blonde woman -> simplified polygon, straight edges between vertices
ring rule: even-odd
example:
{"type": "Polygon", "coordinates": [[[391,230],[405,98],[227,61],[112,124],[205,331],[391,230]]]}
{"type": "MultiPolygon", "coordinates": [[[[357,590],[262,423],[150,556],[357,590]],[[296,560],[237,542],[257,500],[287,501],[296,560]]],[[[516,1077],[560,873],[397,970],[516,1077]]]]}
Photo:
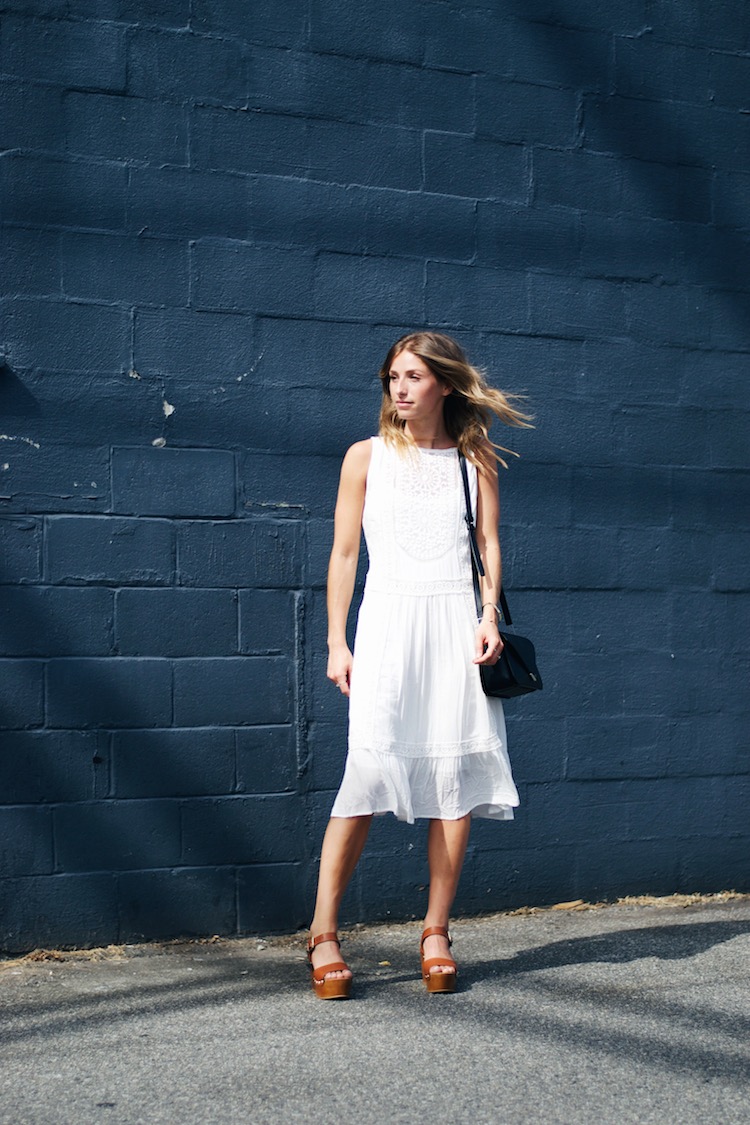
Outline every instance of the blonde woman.
{"type": "Polygon", "coordinates": [[[505,464],[487,434],[493,415],[509,425],[526,426],[529,420],[499,391],[490,387],[453,338],[434,332],[417,332],[402,337],[390,349],[380,372],[383,394],[378,437],[353,444],[344,457],[335,512],[334,539],[328,574],[328,678],[349,700],[349,740],[346,767],[323,841],[317,895],[308,948],[315,994],[323,1000],[349,997],[353,975],[341,958],[337,933],[339,904],[364,847],[372,817],[390,812],[405,821],[428,818],[429,897],[421,945],[422,975],[429,992],[454,992],[457,969],[450,955],[448,924],[468,841],[471,816],[511,820],[518,798],[508,759],[502,701],[483,695],[477,665],[496,663],[502,650],[497,611],[501,580],[497,463],[505,464]],[[477,621],[458,452],[465,455],[485,576],[481,583],[482,617],[477,621]],[[363,528],[368,549],[369,565],[352,654],[347,644],[346,630],[363,528]]]}

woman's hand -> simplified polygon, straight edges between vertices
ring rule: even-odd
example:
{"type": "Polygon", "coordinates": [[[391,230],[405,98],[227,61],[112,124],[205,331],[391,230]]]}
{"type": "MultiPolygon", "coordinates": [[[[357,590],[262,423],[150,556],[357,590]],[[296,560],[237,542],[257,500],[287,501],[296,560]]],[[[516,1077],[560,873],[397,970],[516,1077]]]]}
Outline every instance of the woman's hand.
{"type": "Polygon", "coordinates": [[[496,664],[502,652],[504,646],[498,630],[497,624],[493,621],[482,618],[477,627],[475,634],[475,655],[473,663],[478,664],[492,665],[496,664]]]}
{"type": "Polygon", "coordinates": [[[347,645],[339,645],[330,648],[327,669],[327,678],[338,687],[343,695],[349,696],[350,692],[351,672],[353,659],[351,651],[347,645]]]}

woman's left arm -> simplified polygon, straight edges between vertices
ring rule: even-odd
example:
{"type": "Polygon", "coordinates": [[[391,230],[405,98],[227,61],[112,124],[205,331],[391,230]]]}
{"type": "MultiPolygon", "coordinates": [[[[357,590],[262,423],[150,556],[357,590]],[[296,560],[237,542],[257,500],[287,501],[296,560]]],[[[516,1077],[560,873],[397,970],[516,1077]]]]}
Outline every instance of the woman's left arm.
{"type": "Polygon", "coordinates": [[[482,602],[482,615],[475,634],[475,664],[496,664],[502,651],[503,644],[498,631],[498,603],[501,586],[501,557],[498,528],[500,511],[497,470],[477,469],[478,488],[477,507],[477,541],[486,575],[479,580],[482,602]]]}

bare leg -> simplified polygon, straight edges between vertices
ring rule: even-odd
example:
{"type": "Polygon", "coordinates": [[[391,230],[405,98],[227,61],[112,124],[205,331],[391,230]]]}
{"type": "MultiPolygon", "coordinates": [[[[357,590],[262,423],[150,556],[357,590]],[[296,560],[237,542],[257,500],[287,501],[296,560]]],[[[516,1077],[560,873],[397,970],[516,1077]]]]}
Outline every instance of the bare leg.
{"type": "MultiPolygon", "coordinates": [[[[315,910],[310,929],[313,937],[324,933],[336,931],[338,927],[338,914],[341,901],[363,850],[373,816],[367,816],[346,818],[333,817],[329,820],[322,846],[315,910]]],[[[313,965],[317,967],[341,959],[338,947],[331,941],[317,946],[313,954],[313,965]]],[[[326,974],[326,979],[345,978],[353,974],[348,970],[326,974]]]]}
{"type": "MultiPolygon", "coordinates": [[[[430,875],[428,907],[425,919],[425,928],[436,926],[448,927],[450,911],[455,897],[470,833],[471,818],[470,814],[458,820],[432,820],[429,825],[428,842],[428,856],[430,875]]],[[[424,949],[426,958],[450,956],[447,939],[434,935],[426,939],[424,949]]],[[[437,965],[430,971],[445,973],[454,971],[449,965],[443,966],[437,965]]]]}

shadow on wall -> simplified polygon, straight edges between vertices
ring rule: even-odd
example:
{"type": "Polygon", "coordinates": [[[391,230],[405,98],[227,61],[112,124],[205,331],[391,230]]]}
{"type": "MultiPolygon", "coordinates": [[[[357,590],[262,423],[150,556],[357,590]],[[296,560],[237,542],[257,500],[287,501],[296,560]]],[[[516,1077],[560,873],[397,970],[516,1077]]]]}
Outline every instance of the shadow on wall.
{"type": "Polygon", "coordinates": [[[22,725],[44,717],[26,715],[23,703],[8,701],[16,681],[7,678],[0,706],[0,729],[6,730],[0,815],[3,869],[0,947],[15,951],[39,945],[97,944],[148,937],[286,929],[302,922],[305,915],[302,866],[304,828],[294,770],[278,764],[286,745],[277,746],[271,728],[241,747],[246,761],[238,776],[239,736],[233,728],[187,731],[207,751],[200,771],[194,757],[183,763],[177,748],[159,742],[185,733],[170,726],[172,661],[165,658],[119,661],[113,647],[91,659],[73,655],[81,646],[64,619],[42,613],[44,593],[79,594],[83,587],[5,587],[22,600],[26,645],[0,632],[0,650],[13,653],[19,696],[42,695],[44,681],[48,726],[22,725]],[[242,779],[251,771],[251,757],[276,751],[276,771],[259,762],[258,772],[268,783],[267,792],[244,792],[242,779]],[[119,781],[137,796],[127,800],[116,795],[113,742],[120,736],[119,781]],[[153,726],[154,681],[164,704],[163,726],[153,726]]]}
{"type": "MultiPolygon", "coordinates": [[[[750,261],[746,237],[738,232],[748,227],[748,218],[729,197],[719,200],[710,216],[710,178],[721,146],[737,154],[736,171],[744,170],[741,156],[747,144],[747,115],[735,108],[715,108],[710,101],[683,103],[675,98],[671,115],[662,100],[649,100],[647,88],[638,96],[648,66],[649,52],[638,52],[638,41],[647,41],[652,29],[646,27],[627,44],[635,44],[632,64],[627,72],[622,57],[617,59],[626,77],[623,84],[628,96],[607,94],[611,77],[608,60],[584,53],[585,36],[578,36],[579,50],[554,50],[554,37],[545,34],[547,25],[521,22],[518,27],[527,34],[532,48],[550,60],[565,85],[585,92],[582,126],[583,151],[606,156],[609,152],[629,159],[628,172],[657,206],[655,217],[675,218],[684,256],[680,272],[681,280],[722,290],[722,302],[730,304],[740,330],[746,333],[750,319],[750,301],[735,290],[750,287],[750,261]],[[691,191],[675,179],[665,179],[665,167],[679,169],[678,174],[705,173],[706,206],[701,221],[696,214],[696,190],[691,191]],[[734,118],[735,137],[724,138],[721,129],[710,130],[711,114],[718,122],[723,113],[728,126],[734,118]],[[678,189],[682,198],[674,198],[678,189]]],[[[525,7],[518,13],[522,22],[529,17],[525,7]]],[[[611,247],[613,263],[617,261],[616,247],[611,247]]],[[[602,246],[600,258],[604,259],[608,247],[602,246]]]]}

